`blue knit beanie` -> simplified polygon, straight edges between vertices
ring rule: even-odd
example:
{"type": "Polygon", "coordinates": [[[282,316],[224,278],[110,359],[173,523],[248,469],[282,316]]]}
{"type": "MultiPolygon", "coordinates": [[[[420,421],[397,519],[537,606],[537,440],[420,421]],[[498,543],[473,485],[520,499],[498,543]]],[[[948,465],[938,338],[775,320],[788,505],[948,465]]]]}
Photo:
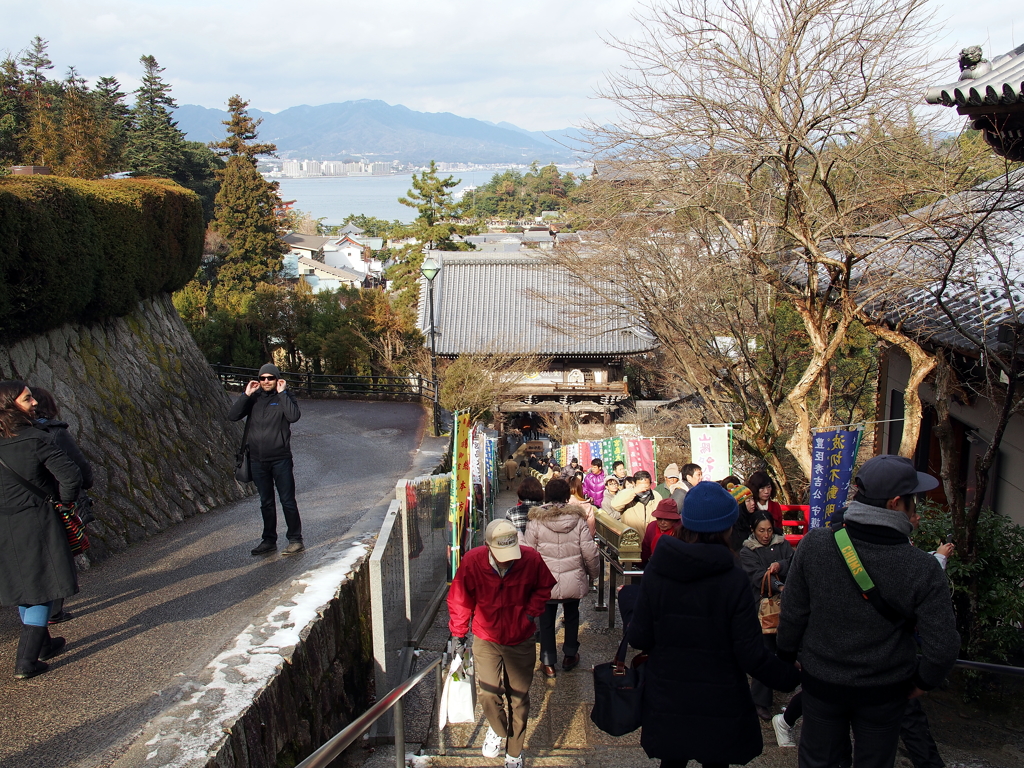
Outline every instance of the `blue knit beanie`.
{"type": "Polygon", "coordinates": [[[695,486],[686,494],[682,514],[682,524],[688,530],[695,532],[705,532],[710,533],[724,531],[731,527],[738,518],[739,508],[732,494],[716,482],[702,481],[695,486]]]}

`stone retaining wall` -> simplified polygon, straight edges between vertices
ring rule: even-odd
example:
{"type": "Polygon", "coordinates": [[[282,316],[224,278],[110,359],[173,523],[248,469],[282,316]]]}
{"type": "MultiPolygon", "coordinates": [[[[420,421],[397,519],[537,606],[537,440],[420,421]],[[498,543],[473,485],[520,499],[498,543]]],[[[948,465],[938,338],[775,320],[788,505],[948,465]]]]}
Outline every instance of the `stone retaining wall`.
{"type": "Polygon", "coordinates": [[[91,324],[68,324],[0,349],[0,378],[21,380],[51,390],[62,410],[61,416],[95,470],[96,485],[89,493],[95,500],[96,523],[89,526],[92,547],[86,557],[94,562],[198,513],[206,512],[252,492],[233,480],[234,451],[241,440],[242,426],[225,420],[231,402],[175,310],[169,293],[142,301],[130,315],[91,324]]]}

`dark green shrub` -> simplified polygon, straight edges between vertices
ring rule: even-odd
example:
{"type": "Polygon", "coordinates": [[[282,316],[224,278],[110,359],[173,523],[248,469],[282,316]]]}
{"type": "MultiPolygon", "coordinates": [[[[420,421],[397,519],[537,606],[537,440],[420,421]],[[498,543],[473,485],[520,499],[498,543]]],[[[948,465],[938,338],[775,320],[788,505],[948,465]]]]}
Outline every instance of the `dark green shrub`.
{"type": "Polygon", "coordinates": [[[92,181],[44,176],[24,177],[0,178],[0,339],[7,343],[73,321],[90,321],[127,314],[142,299],[181,288],[194,276],[202,255],[204,224],[201,202],[195,194],[166,180],[108,180],[92,181]]]}
{"type": "MultiPolygon", "coordinates": [[[[975,562],[967,563],[955,554],[949,559],[947,571],[954,597],[954,605],[963,610],[970,604],[969,595],[972,579],[976,577],[978,598],[973,637],[962,636],[962,656],[970,659],[1002,662],[1021,649],[1024,618],[1024,528],[1006,517],[985,508],[980,517],[977,529],[978,556],[975,562]]],[[[921,504],[918,508],[921,514],[920,529],[914,536],[914,544],[929,551],[936,549],[953,529],[950,514],[933,504],[921,504]]],[[[958,616],[958,625],[965,627],[964,617],[958,616]]]]}

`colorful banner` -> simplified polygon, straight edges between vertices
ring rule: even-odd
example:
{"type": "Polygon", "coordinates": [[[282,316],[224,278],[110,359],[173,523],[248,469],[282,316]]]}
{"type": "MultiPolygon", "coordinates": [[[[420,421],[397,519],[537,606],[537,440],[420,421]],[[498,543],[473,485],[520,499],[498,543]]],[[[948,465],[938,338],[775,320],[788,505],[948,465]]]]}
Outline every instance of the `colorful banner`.
{"type": "Polygon", "coordinates": [[[861,434],[861,430],[835,430],[815,433],[813,439],[810,503],[810,529],[827,526],[835,511],[844,507],[846,503],[861,434]]]}
{"type": "Polygon", "coordinates": [[[451,564],[450,579],[457,572],[465,544],[465,536],[468,529],[471,493],[471,429],[469,412],[456,412],[453,425],[453,454],[452,458],[453,480],[451,486],[449,510],[449,522],[451,535],[450,544],[450,560],[451,564]]]}
{"type": "Polygon", "coordinates": [[[579,455],[578,456],[581,468],[585,471],[589,470],[591,459],[590,450],[590,446],[588,442],[581,442],[577,444],[579,455]]]}
{"type": "Polygon", "coordinates": [[[713,427],[701,425],[690,425],[691,462],[700,466],[702,470],[704,480],[719,481],[731,474],[731,426],[721,426],[713,427]]]}
{"type": "Polygon", "coordinates": [[[588,441],[590,457],[590,461],[597,459],[601,459],[606,473],[608,470],[607,464],[602,454],[602,441],[597,440],[595,441],[588,441]]]}
{"type": "Polygon", "coordinates": [[[626,456],[624,440],[620,437],[606,439],[602,441],[602,456],[604,461],[606,474],[611,474],[613,465],[617,461],[621,461],[626,462],[626,456]]]}
{"type": "Polygon", "coordinates": [[[626,449],[628,473],[634,475],[641,470],[645,470],[651,474],[652,480],[656,483],[656,467],[654,462],[653,445],[650,439],[640,438],[642,439],[626,439],[626,449]]]}

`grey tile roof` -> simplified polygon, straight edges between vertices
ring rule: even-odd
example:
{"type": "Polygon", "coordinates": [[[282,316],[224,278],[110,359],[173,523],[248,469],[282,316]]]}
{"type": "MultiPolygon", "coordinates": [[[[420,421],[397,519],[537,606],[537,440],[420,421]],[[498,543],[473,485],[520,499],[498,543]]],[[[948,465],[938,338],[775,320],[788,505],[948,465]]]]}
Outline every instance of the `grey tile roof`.
{"type": "Polygon", "coordinates": [[[974,356],[981,352],[979,341],[988,347],[998,344],[1002,325],[1024,323],[1024,175],[1020,170],[1008,177],[1010,184],[995,182],[937,203],[935,208],[925,209],[863,231],[866,240],[892,239],[892,243],[871,253],[856,269],[858,296],[872,314],[899,324],[914,337],[974,356]],[[917,230],[916,226],[926,215],[938,220],[938,225],[917,230]],[[909,234],[898,237],[901,227],[909,234]]]}
{"type": "Polygon", "coordinates": [[[1010,104],[1024,101],[1024,44],[1002,56],[995,57],[991,63],[991,69],[972,79],[962,79],[950,84],[930,87],[926,92],[925,98],[928,103],[962,107],[987,105],[1010,104]]]}
{"type": "MultiPolygon", "coordinates": [[[[431,255],[443,265],[434,282],[434,295],[437,353],[443,356],[505,352],[551,356],[602,357],[635,354],[654,349],[657,345],[653,336],[635,319],[603,302],[597,302],[588,288],[579,281],[568,277],[564,270],[535,256],[476,256],[434,251],[431,255]]],[[[419,325],[429,340],[428,285],[421,277],[419,325]]]]}
{"type": "Polygon", "coordinates": [[[327,275],[346,281],[362,283],[364,278],[360,274],[350,270],[325,264],[307,257],[298,257],[298,263],[303,266],[312,268],[327,275]]]}
{"type": "Polygon", "coordinates": [[[293,247],[305,250],[318,251],[333,238],[325,237],[304,235],[297,233],[291,232],[282,237],[283,242],[293,247]]]}

